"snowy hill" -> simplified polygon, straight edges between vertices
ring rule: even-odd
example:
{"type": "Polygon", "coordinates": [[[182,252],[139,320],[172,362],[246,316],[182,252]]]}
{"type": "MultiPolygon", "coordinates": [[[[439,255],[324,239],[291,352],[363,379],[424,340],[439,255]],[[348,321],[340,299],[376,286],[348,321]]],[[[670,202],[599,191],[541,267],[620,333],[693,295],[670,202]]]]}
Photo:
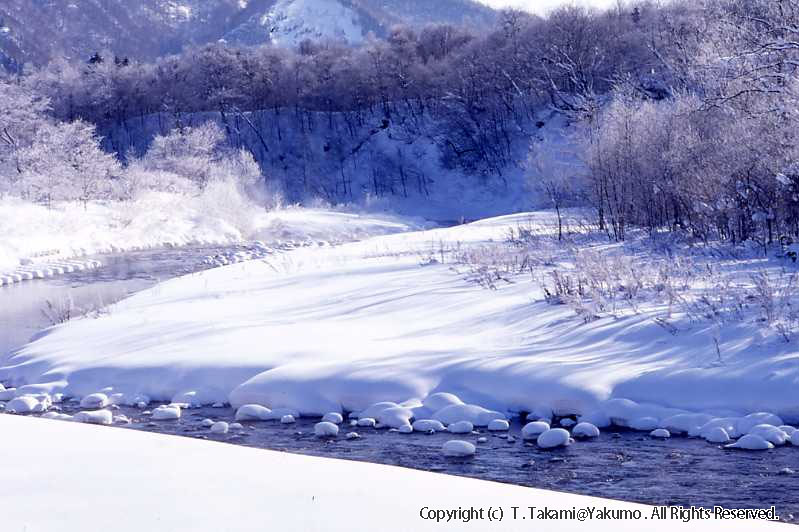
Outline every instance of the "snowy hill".
{"type": "Polygon", "coordinates": [[[16,68],[27,62],[41,65],[59,54],[71,59],[87,59],[96,51],[107,50],[116,55],[144,60],[179,51],[187,45],[210,43],[223,39],[232,43],[247,45],[270,43],[292,46],[305,39],[339,39],[358,44],[367,34],[385,35],[392,25],[402,23],[414,24],[439,23],[466,24],[476,27],[485,27],[495,22],[496,12],[472,0],[442,0],[432,3],[419,0],[400,0],[389,2],[381,0],[144,0],[133,2],[121,0],[85,0],[65,2],[45,2],[25,0],[8,0],[0,4],[0,64],[16,68]]]}

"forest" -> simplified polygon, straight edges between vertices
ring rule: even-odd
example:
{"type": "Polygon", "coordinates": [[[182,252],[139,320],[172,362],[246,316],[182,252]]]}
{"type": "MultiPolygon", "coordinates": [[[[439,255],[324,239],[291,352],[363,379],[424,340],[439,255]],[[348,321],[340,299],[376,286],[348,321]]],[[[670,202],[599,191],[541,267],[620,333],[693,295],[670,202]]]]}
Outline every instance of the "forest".
{"type": "Polygon", "coordinates": [[[53,201],[125,200],[148,188],[194,194],[216,180],[231,180],[252,193],[284,194],[293,203],[321,197],[331,202],[358,202],[365,193],[381,197],[414,196],[422,203],[442,172],[469,188],[523,179],[531,197],[549,207],[589,206],[600,229],[620,241],[630,226],[681,233],[699,240],[756,241],[764,245],[799,236],[799,156],[797,152],[799,39],[799,0],[678,0],[671,2],[623,2],[606,11],[564,6],[543,17],[512,10],[503,11],[496,26],[483,33],[451,25],[395,26],[385,39],[374,37],[361,45],[304,41],[296,50],[274,46],[241,47],[219,42],[146,62],[101,51],[79,63],[57,58],[44,67],[5,74],[0,83],[0,193],[46,204],[53,201]],[[580,164],[567,171],[529,172],[542,158],[535,136],[554,116],[563,121],[580,164]]]}

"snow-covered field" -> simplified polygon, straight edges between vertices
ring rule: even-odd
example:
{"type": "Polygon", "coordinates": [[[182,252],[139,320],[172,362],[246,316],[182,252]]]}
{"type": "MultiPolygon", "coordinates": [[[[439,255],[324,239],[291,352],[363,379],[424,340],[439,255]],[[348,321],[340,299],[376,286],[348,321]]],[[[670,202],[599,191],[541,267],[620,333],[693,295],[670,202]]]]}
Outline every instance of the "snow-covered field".
{"type": "MultiPolygon", "coordinates": [[[[531,522],[520,519],[530,506],[563,510],[591,507],[635,511],[650,517],[652,509],[639,505],[429,473],[380,465],[309,457],[135,431],[0,415],[3,459],[0,505],[4,530],[39,532],[90,530],[140,531],[227,530],[235,531],[434,530],[530,530],[531,522]],[[471,508],[484,509],[484,519],[441,521],[420,518],[421,510],[454,510],[471,508]],[[485,512],[503,507],[503,521],[487,521],[485,512]],[[510,519],[513,505],[519,508],[519,520],[510,519]]],[[[706,521],[701,529],[748,530],[773,528],[769,523],[746,521],[706,521]]],[[[641,522],[633,520],[592,520],[589,525],[596,530],[640,530],[641,522]]],[[[695,530],[698,524],[671,520],[646,522],[652,530],[695,530]]],[[[547,521],[547,530],[583,530],[588,524],[576,520],[547,521]]]]}
{"type": "Polygon", "coordinates": [[[369,216],[325,209],[285,208],[271,211],[259,208],[234,193],[217,195],[217,191],[193,197],[166,193],[147,193],[130,202],[90,202],[85,209],[77,203],[57,203],[50,208],[13,198],[0,199],[0,277],[15,271],[25,264],[45,265],[49,262],[112,251],[195,244],[236,242],[244,240],[263,240],[268,242],[307,241],[341,242],[422,227],[423,223],[389,215],[369,216]]]}
{"type": "Polygon", "coordinates": [[[465,279],[447,259],[452,249],[472,249],[505,239],[511,229],[536,226],[551,231],[553,219],[548,212],[507,216],[451,228],[383,236],[337,247],[303,248],[263,260],[239,264],[169,281],[114,305],[106,315],[62,325],[2,361],[0,380],[19,387],[5,396],[43,392],[78,397],[101,391],[127,404],[157,400],[188,404],[256,404],[287,413],[321,416],[331,412],[359,412],[386,425],[402,427],[411,421],[433,417],[447,424],[465,421],[484,426],[494,419],[529,411],[537,420],[574,413],[602,428],[612,423],[649,431],[659,428],[717,439],[714,429],[721,426],[731,439],[743,435],[759,424],[799,423],[799,367],[793,343],[763,333],[746,321],[723,324],[680,318],[676,311],[669,321],[660,307],[605,315],[589,321],[580,320],[571,306],[548,304],[528,273],[488,291],[465,279]],[[439,412],[452,401],[431,399],[436,392],[450,392],[469,405],[439,412]],[[385,413],[385,406],[363,411],[385,400],[401,406],[385,413]]]}

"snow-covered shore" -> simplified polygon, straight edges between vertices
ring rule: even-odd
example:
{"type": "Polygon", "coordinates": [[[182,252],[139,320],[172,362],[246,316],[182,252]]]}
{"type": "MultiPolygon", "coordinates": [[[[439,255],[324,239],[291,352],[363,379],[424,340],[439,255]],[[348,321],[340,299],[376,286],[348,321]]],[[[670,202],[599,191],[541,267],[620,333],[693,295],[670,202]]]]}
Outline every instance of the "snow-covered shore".
{"type": "MultiPolygon", "coordinates": [[[[520,518],[531,506],[561,510],[589,508],[636,511],[651,517],[652,507],[372,464],[301,456],[191,439],[86,425],[55,422],[0,414],[0,431],[4,458],[0,491],[3,529],[36,532],[71,532],[87,530],[143,531],[234,530],[238,532],[272,530],[289,531],[382,530],[528,530],[535,524],[520,518]],[[503,508],[503,520],[438,521],[419,517],[423,510],[453,510],[473,508],[503,508]],[[519,520],[511,520],[512,506],[518,507],[519,520]]],[[[647,520],[647,528],[654,530],[769,530],[776,524],[748,521],[709,521],[684,523],[676,519],[647,520]]],[[[566,519],[546,522],[549,530],[641,530],[641,520],[592,520],[587,522],[566,519]]]]}
{"type": "Polygon", "coordinates": [[[545,304],[535,282],[507,284],[494,291],[480,289],[435,260],[441,247],[502,240],[510,229],[537,217],[551,224],[550,214],[503,216],[453,228],[391,235],[333,248],[306,248],[261,261],[248,262],[173,280],[114,305],[106,316],[75,321],[57,328],[0,362],[0,380],[19,387],[13,394],[47,392],[79,397],[104,390],[134,404],[141,399],[209,404],[228,401],[235,405],[254,403],[311,415],[362,410],[382,400],[413,406],[435,392],[451,392],[466,402],[511,415],[520,412],[581,415],[596,424],[648,425],[689,433],[713,418],[737,418],[767,410],[789,423],[799,422],[799,367],[792,343],[763,341],[745,324],[732,324],[719,336],[711,323],[697,322],[675,335],[645,312],[582,322],[568,306],[545,304]],[[713,338],[718,338],[723,360],[720,364],[713,338]]]}

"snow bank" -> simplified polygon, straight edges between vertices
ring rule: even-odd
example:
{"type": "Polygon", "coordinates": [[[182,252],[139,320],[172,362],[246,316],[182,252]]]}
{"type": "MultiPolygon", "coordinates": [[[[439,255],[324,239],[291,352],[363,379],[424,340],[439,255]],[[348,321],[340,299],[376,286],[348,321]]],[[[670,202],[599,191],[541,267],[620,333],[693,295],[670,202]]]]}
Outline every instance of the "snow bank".
{"type": "MultiPolygon", "coordinates": [[[[488,504],[525,508],[530,505],[563,509],[594,507],[637,510],[648,516],[652,509],[646,506],[373,464],[317,458],[136,431],[114,430],[74,423],[61,423],[16,416],[0,415],[0,434],[14,434],[3,440],[3,467],[0,494],[4,530],[43,530],[47,531],[106,530],[134,532],[145,530],[235,530],[239,532],[263,532],[265,523],[280,532],[349,531],[354,527],[396,531],[496,530],[519,530],[519,523],[507,519],[490,523],[439,522],[420,518],[420,509],[483,507],[488,504]],[[91,512],[86,511],[86,496],[91,493],[91,512]],[[357,525],[353,525],[353,508],[358,508],[357,525]],[[126,489],[97,489],[122,485],[126,489]],[[59,452],[52,452],[55,441],[59,452]]],[[[619,520],[604,525],[598,521],[592,524],[598,531],[640,531],[640,522],[619,520]]],[[[718,530],[752,530],[752,522],[727,521],[719,523],[718,530]]],[[[649,530],[673,532],[680,525],[670,520],[647,523],[649,530]]],[[[585,530],[585,523],[563,521],[557,526],[563,531],[585,530]]],[[[758,523],[764,530],[782,525],[758,523]]],[[[693,522],[684,529],[697,528],[693,522]]]]}

